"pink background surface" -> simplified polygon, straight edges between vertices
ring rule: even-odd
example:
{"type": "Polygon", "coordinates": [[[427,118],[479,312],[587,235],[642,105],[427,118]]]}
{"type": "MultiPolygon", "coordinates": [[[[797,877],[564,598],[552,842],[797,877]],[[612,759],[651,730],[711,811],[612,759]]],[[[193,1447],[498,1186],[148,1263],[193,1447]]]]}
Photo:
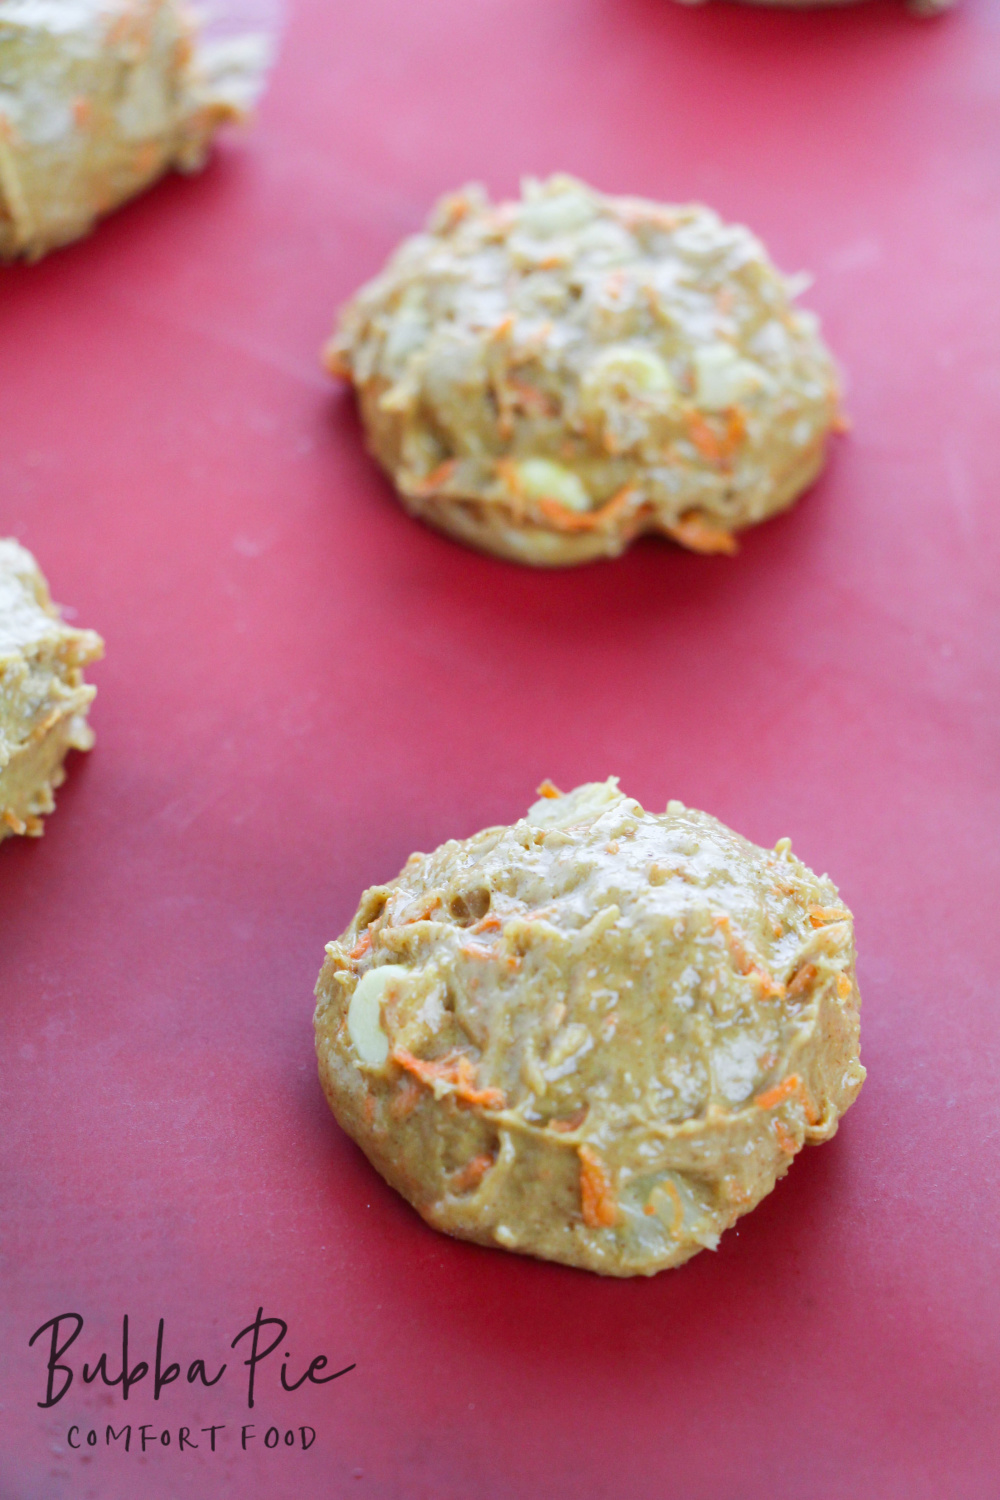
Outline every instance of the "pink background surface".
{"type": "Polygon", "coordinates": [[[44,840],[0,849],[2,987],[0,1493],[6,1499],[260,1496],[710,1500],[986,1497],[998,1494],[997,885],[1000,536],[1000,5],[970,0],[941,22],[919,24],[890,2],[807,16],[637,0],[299,0],[258,126],[195,180],[174,179],[42,265],[0,273],[2,528],[35,549],[57,595],[106,636],[91,758],[77,759],[44,840]],[[867,1084],[834,1143],[802,1156],[780,1188],[712,1253],[651,1281],[617,1282],[447,1241],[394,1196],[332,1122],[314,1074],[310,994],[324,951],[367,884],[395,873],[410,852],[521,814],[545,774],[565,786],[614,772],[650,808],[680,796],[767,845],[787,833],[804,859],[833,875],[857,916],[867,1084]],[[363,452],[351,403],[317,367],[334,309],[422,219],[435,194],[475,177],[508,194],[522,172],[575,171],[608,190],[705,201],[758,230],[783,268],[816,272],[808,296],[846,370],[853,429],[802,506],[749,536],[738,560],[701,559],[649,540],[620,561],[561,574],[533,573],[472,554],[407,519],[363,452]],[[218,1365],[259,1304],[290,1324],[283,1350],[261,1368],[252,1415],[235,1367],[213,1390],[84,1387],[79,1372],[131,1324],[133,1357],[150,1358],[162,1315],[169,1358],[218,1365]],[[73,1308],[87,1323],[69,1358],[77,1379],[60,1406],[41,1411],[44,1359],[26,1341],[43,1320],[73,1308]],[[293,1376],[319,1351],[356,1370],[330,1385],[283,1394],[276,1363],[288,1350],[293,1376]],[[144,1456],[104,1448],[106,1421],[174,1434],[144,1456]],[[177,1428],[225,1422],[218,1452],[177,1453],[177,1428]],[[310,1452],[262,1449],[270,1424],[317,1428],[310,1452]],[[97,1449],[67,1449],[70,1423],[100,1431],[97,1449]]]}

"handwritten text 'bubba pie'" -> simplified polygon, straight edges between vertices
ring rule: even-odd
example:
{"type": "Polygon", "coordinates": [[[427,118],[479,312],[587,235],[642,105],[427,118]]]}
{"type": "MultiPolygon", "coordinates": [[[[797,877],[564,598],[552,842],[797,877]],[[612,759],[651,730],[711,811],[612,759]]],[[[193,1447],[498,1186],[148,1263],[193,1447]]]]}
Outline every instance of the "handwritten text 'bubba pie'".
{"type": "MultiPolygon", "coordinates": [[[[77,1373],[66,1357],[84,1329],[84,1317],[71,1311],[52,1318],[36,1329],[29,1340],[29,1348],[39,1341],[39,1349],[47,1352],[44,1398],[36,1403],[44,1409],[55,1406],[68,1394],[77,1373]]],[[[261,1306],[254,1320],[236,1334],[229,1347],[247,1356],[240,1361],[247,1370],[246,1385],[248,1407],[253,1409],[259,1366],[289,1342],[287,1323],[278,1317],[265,1317],[261,1306]]],[[[108,1352],[101,1352],[94,1363],[83,1362],[79,1373],[86,1386],[98,1380],[108,1387],[121,1387],[122,1400],[128,1400],[131,1388],[149,1376],[151,1366],[144,1358],[132,1362],[129,1346],[129,1319],[127,1313],[122,1320],[121,1354],[112,1356],[112,1365],[118,1364],[117,1373],[110,1373],[108,1352]]],[[[297,1360],[286,1346],[279,1374],[280,1389],[291,1394],[307,1383],[324,1386],[355,1369],[355,1362],[327,1373],[332,1362],[323,1354],[297,1360]]],[[[159,1400],[164,1388],[181,1378],[182,1366],[165,1355],[165,1319],[159,1319],[152,1369],[154,1400],[159,1400]]],[[[230,1366],[198,1357],[187,1363],[186,1382],[208,1387],[218,1385],[230,1366]]]]}

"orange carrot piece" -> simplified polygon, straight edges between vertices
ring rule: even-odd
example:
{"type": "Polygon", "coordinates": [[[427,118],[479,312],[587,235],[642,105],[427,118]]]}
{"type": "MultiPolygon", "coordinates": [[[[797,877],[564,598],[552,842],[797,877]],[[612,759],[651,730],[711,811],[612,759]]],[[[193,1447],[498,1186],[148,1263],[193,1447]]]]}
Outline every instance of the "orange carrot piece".
{"type": "Polygon", "coordinates": [[[844,908],[828,907],[823,907],[816,905],[808,905],[807,911],[812,927],[818,928],[828,923],[840,921],[848,919],[848,913],[844,908]]]}
{"type": "Polygon", "coordinates": [[[819,1118],[811,1099],[800,1076],[796,1074],[791,1074],[764,1093],[756,1097],[755,1103],[759,1109],[766,1110],[776,1107],[789,1098],[798,1097],[804,1108],[807,1120],[811,1124],[816,1124],[819,1118]]]}
{"type": "Polygon", "coordinates": [[[724,459],[725,454],[722,442],[700,412],[693,410],[686,414],[685,421],[689,437],[700,454],[711,462],[718,463],[724,459]]]}
{"type": "Polygon", "coordinates": [[[365,929],[355,946],[350,952],[349,956],[351,960],[355,960],[359,959],[371,948],[372,943],[370,927],[365,929]]]}
{"type": "Polygon", "coordinates": [[[421,1088],[412,1077],[406,1077],[393,1099],[389,1109],[393,1119],[400,1120],[407,1118],[413,1111],[422,1096],[421,1088]]]}
{"type": "Polygon", "coordinates": [[[482,1154],[474,1157],[462,1168],[453,1175],[451,1181],[452,1190],[461,1193],[467,1192],[478,1187],[486,1173],[491,1169],[495,1161],[494,1157],[488,1154],[482,1154]]]}
{"type": "Polygon", "coordinates": [[[686,512],[674,525],[666,528],[668,534],[686,548],[704,555],[722,554],[735,555],[739,549],[739,543],[732,533],[719,526],[714,525],[696,511],[686,512]]]}
{"type": "Polygon", "coordinates": [[[796,1094],[801,1087],[801,1080],[797,1074],[790,1074],[779,1083],[764,1093],[755,1098],[755,1103],[759,1109],[765,1110],[775,1107],[796,1094]]]}
{"type": "Polygon", "coordinates": [[[352,380],[352,367],[349,361],[347,354],[331,341],[323,351],[323,363],[328,372],[335,377],[347,381],[352,380]]]}
{"type": "Polygon", "coordinates": [[[556,409],[554,399],[543,390],[509,375],[505,382],[509,390],[513,392],[515,399],[515,404],[519,405],[529,412],[535,412],[541,415],[553,415],[556,409]]]}
{"type": "Polygon", "coordinates": [[[536,795],[543,798],[555,799],[563,795],[559,789],[547,777],[536,789],[536,795]]]}
{"type": "Polygon", "coordinates": [[[635,485],[627,484],[595,511],[577,513],[553,498],[542,498],[537,503],[543,515],[558,530],[568,532],[592,531],[608,524],[628,503],[635,491],[635,485]]]}
{"type": "Polygon", "coordinates": [[[417,481],[413,488],[416,494],[421,497],[429,497],[451,478],[457,466],[457,460],[449,459],[439,465],[421,480],[417,481]]]}
{"type": "Polygon", "coordinates": [[[580,1177],[582,1212],[584,1223],[591,1228],[609,1227],[617,1222],[618,1211],[612,1184],[602,1160],[594,1150],[584,1144],[578,1147],[580,1165],[580,1177]]]}
{"type": "Polygon", "coordinates": [[[448,1084],[460,1102],[493,1110],[505,1109],[507,1099],[501,1090],[488,1087],[482,1090],[476,1087],[477,1069],[465,1054],[454,1052],[439,1060],[430,1061],[418,1058],[406,1050],[397,1048],[391,1054],[394,1061],[426,1087],[433,1089],[435,1082],[448,1084]]]}
{"type": "Polygon", "coordinates": [[[812,963],[806,963],[794,974],[787,987],[788,998],[793,998],[808,989],[818,974],[818,967],[812,963]]]}
{"type": "Polygon", "coordinates": [[[742,975],[755,978],[760,985],[765,998],[780,997],[785,993],[784,986],[775,980],[769,972],[747,949],[742,939],[732,928],[729,916],[725,914],[714,917],[714,925],[724,932],[737,969],[742,975]]]}

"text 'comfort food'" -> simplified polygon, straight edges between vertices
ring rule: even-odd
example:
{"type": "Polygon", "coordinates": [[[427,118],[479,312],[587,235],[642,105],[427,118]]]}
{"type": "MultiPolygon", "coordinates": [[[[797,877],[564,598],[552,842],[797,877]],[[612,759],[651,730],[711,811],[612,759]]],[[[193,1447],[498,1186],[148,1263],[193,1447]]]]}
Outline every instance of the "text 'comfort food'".
{"type": "Polygon", "coordinates": [[[173,167],[189,172],[203,166],[212,137],[222,123],[242,118],[259,90],[266,61],[266,46],[258,36],[211,43],[200,41],[190,8],[178,0],[0,0],[0,259],[35,258],[86,233],[94,222],[173,167]]]}
{"type": "Polygon", "coordinates": [[[639,532],[658,531],[699,552],[732,552],[735,532],[788,507],[822,468],[828,435],[838,420],[837,376],[813,315],[793,308],[794,286],[778,273],[757,238],[701,206],[666,206],[638,198],[608,197],[564,175],[542,182],[527,180],[521,201],[493,205],[476,186],[440,201],[425,232],[405,240],[383,271],[347,304],[326,354],[330,369],[354,381],[370,447],[411,512],[472,545],[527,564],[566,565],[621,553],[639,532]]]}
{"type": "Polygon", "coordinates": [[[63,765],[68,749],[89,750],[94,736],[85,719],[96,690],[83,680],[82,667],[103,655],[103,643],[96,633],[67,626],[51,602],[47,586],[31,554],[13,540],[0,540],[0,840],[12,834],[40,835],[43,831],[42,817],[54,809],[53,791],[65,780],[63,765]]]}
{"type": "Polygon", "coordinates": [[[769,1192],[804,1144],[828,1140],[863,1083],[852,918],[827,877],[816,878],[791,852],[787,838],[766,852],[707,815],[671,801],[664,815],[648,814],[611,779],[560,796],[549,784],[524,819],[412,857],[396,880],[366,891],[348,931],[330,946],[317,986],[316,1033],[320,1075],[331,1109],[386,1179],[434,1226],[453,1235],[615,1275],[652,1274],[717,1244],[721,1233],[769,1192]]]}

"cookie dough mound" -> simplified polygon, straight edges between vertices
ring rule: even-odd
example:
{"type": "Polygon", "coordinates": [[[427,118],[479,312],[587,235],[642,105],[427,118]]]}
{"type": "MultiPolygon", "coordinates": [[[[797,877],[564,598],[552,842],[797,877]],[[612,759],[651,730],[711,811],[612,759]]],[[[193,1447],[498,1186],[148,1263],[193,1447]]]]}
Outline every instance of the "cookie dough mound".
{"type": "Polygon", "coordinates": [[[49,250],[86,234],[97,219],[143,189],[172,166],[190,173],[204,164],[213,134],[223,122],[241,118],[261,85],[266,58],[263,40],[254,36],[210,45],[199,42],[191,12],[178,0],[0,0],[0,260],[36,259],[49,250]]]}
{"type": "Polygon", "coordinates": [[[411,858],[395,881],[367,890],[345,935],[329,945],[317,986],[316,1037],[321,1081],[333,1113],[381,1173],[435,1227],[451,1234],[612,1275],[651,1274],[689,1259],[770,1192],[803,1145],[827,1141],[863,1083],[852,918],[827,877],[818,878],[793,856],[786,838],[768,853],[706,815],[671,801],[664,815],[648,814],[611,779],[560,796],[550,785],[524,819],[411,858]]]}
{"type": "Polygon", "coordinates": [[[94,735],[85,720],[96,690],[83,681],[82,667],[103,656],[103,642],[95,632],[66,626],[50,599],[47,584],[31,554],[13,540],[0,540],[0,840],[12,834],[42,835],[42,816],[54,809],[53,791],[65,780],[64,762],[68,749],[90,750],[94,735]]]}
{"type": "Polygon", "coordinates": [[[793,308],[794,287],[777,272],[757,238],[699,205],[671,207],[640,199],[608,197],[565,175],[525,182],[521,201],[494,205],[474,186],[439,202],[426,232],[405,240],[383,271],[348,303],[326,352],[328,367],[354,382],[371,451],[394,481],[408,510],[475,547],[527,564],[568,565],[620,554],[641,531],[658,531],[699,552],[734,551],[734,532],[789,506],[822,468],[827,437],[838,415],[837,377],[813,315],[793,308]]]}

